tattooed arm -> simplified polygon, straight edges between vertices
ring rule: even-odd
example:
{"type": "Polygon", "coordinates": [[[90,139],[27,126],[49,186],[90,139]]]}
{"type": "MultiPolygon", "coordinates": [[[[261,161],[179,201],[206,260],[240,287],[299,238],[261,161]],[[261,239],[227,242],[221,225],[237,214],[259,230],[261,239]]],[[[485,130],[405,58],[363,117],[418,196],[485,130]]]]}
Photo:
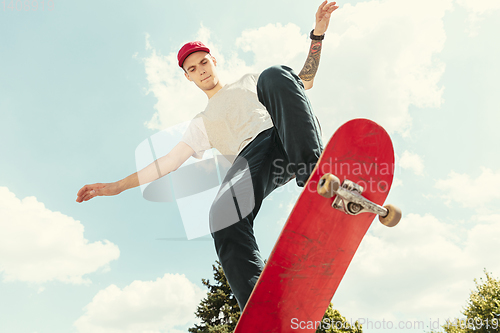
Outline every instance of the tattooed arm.
{"type": "Polygon", "coordinates": [[[306,90],[312,88],[314,78],[318,69],[321,52],[322,44],[322,40],[312,40],[308,56],[304,65],[304,66],[298,76],[302,79],[304,86],[306,90]]]}
{"type": "MultiPolygon", "coordinates": [[[[315,75],[318,69],[322,46],[322,40],[312,40],[308,56],[303,68],[299,74],[299,76],[303,82],[306,90],[312,88],[315,75]]],[[[328,1],[322,1],[324,2],[320,5],[316,14],[316,25],[313,34],[319,36],[325,34],[329,24],[331,13],[338,8],[335,2],[328,3],[328,1]]]]}

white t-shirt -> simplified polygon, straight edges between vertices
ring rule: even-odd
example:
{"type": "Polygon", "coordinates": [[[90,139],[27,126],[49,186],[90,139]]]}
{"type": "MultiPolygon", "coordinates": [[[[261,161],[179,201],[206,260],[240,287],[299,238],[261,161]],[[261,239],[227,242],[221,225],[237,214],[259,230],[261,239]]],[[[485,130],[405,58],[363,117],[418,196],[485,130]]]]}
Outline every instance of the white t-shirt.
{"type": "Polygon", "coordinates": [[[256,87],[259,74],[248,74],[232,84],[227,84],[210,99],[204,111],[195,116],[188,127],[181,140],[187,144],[196,152],[192,156],[201,160],[205,150],[215,148],[232,163],[237,155],[261,132],[273,126],[271,118],[265,107],[258,99],[256,87]]]}

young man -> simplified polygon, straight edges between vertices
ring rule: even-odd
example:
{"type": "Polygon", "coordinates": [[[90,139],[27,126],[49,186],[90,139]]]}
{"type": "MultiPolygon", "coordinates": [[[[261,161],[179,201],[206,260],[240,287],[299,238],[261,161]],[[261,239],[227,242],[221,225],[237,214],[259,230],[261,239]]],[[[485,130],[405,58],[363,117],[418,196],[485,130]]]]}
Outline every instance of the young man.
{"type": "Polygon", "coordinates": [[[287,66],[274,66],[265,70],[259,75],[246,75],[233,84],[223,85],[216,72],[217,62],[207,47],[200,42],[191,42],[184,45],[178,53],[179,66],[184,70],[186,78],[191,81],[206,94],[209,100],[206,109],[194,118],[180,142],[167,154],[140,171],[114,183],[86,185],[79,190],[77,202],[87,201],[96,196],[116,195],[127,189],[151,182],[177,169],[191,156],[201,158],[205,150],[216,148],[232,162],[218,193],[212,205],[209,218],[211,231],[217,253],[229,283],[242,311],[264,266],[253,232],[253,222],[265,197],[278,187],[295,178],[298,186],[304,186],[323,149],[319,126],[304,91],[311,88],[318,68],[323,38],[328,27],[331,13],[338,8],[335,2],[324,1],[317,10],[315,28],[310,35],[312,40],[309,54],[304,67],[298,75],[287,66]]]}

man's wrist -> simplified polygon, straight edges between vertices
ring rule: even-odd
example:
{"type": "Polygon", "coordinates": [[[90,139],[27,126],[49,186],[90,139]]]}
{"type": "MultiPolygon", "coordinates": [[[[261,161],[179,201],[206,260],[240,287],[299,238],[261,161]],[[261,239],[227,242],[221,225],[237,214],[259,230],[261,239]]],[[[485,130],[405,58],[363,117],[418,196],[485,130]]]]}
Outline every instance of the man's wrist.
{"type": "Polygon", "coordinates": [[[121,180],[115,182],[115,186],[116,185],[118,190],[120,193],[128,189],[126,182],[128,180],[125,178],[121,180]]]}
{"type": "Polygon", "coordinates": [[[325,36],[324,32],[323,34],[318,33],[316,29],[313,29],[310,34],[310,38],[313,40],[323,40],[325,36]]]}

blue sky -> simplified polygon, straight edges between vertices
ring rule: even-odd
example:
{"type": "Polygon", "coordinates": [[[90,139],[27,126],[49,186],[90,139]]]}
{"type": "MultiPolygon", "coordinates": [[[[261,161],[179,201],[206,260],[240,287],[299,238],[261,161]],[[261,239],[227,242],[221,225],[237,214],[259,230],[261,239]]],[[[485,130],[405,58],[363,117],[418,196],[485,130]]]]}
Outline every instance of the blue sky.
{"type": "MultiPolygon", "coordinates": [[[[309,46],[308,37],[319,1],[256,1],[248,2],[223,1],[143,2],[54,1],[54,9],[18,11],[0,7],[0,134],[0,321],[1,332],[120,332],[184,332],[195,323],[193,313],[205,292],[200,279],[211,278],[216,255],[210,237],[187,241],[179,209],[175,203],[155,203],[143,199],[139,187],[113,197],[97,198],[79,205],[75,201],[78,188],[88,183],[117,181],[136,171],[136,148],[157,132],[189,120],[204,108],[206,96],[186,80],[175,63],[175,55],[182,43],[199,38],[209,45],[219,62],[221,77],[228,83],[249,72],[257,72],[280,62],[300,71],[309,46]]],[[[346,318],[382,321],[442,320],[460,314],[476,278],[483,276],[484,267],[499,278],[500,200],[499,115],[500,103],[497,98],[500,50],[498,39],[500,7],[497,0],[431,0],[339,1],[341,8],[334,13],[324,44],[320,68],[313,89],[307,92],[322,126],[325,142],[342,123],[355,117],[368,117],[383,125],[391,134],[397,156],[396,182],[387,201],[401,206],[405,215],[398,228],[388,229],[374,221],[332,301],[346,318]]],[[[256,235],[264,257],[268,256],[300,190],[291,182],[265,200],[256,222],[256,235]]],[[[366,332],[384,331],[365,327],[366,332]]]]}

